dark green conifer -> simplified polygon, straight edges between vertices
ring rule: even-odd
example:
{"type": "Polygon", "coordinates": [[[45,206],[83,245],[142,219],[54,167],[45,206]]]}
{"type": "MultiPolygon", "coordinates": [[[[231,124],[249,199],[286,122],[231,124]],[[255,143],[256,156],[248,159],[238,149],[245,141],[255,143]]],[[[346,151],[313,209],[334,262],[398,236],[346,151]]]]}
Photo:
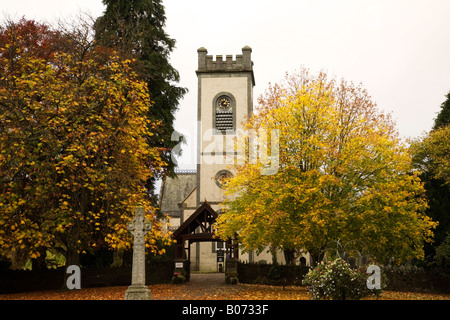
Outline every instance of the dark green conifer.
{"type": "MultiPolygon", "coordinates": [[[[155,103],[149,114],[150,118],[162,121],[162,125],[153,137],[148,137],[150,145],[160,147],[163,158],[168,164],[167,173],[173,175],[175,165],[171,158],[171,151],[177,145],[178,141],[171,141],[171,137],[174,130],[173,124],[174,120],[174,115],[178,108],[179,101],[188,90],[177,85],[180,79],[178,71],[170,64],[169,56],[175,47],[175,42],[164,30],[166,21],[165,10],[161,0],[102,0],[106,7],[102,16],[96,20],[95,25],[96,41],[103,46],[119,51],[123,55],[136,60],[134,66],[138,75],[148,83],[151,99],[155,103]]],[[[157,177],[148,182],[147,187],[153,195],[153,182],[157,177]]]]}

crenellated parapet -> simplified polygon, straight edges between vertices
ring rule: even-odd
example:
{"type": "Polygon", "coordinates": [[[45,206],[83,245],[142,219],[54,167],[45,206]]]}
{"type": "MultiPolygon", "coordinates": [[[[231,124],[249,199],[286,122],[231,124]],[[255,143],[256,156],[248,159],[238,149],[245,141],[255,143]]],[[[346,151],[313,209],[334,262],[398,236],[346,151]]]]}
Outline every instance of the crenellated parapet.
{"type": "Polygon", "coordinates": [[[225,58],[221,55],[216,55],[218,56],[207,55],[207,48],[202,47],[197,50],[198,54],[198,67],[197,74],[201,73],[218,72],[228,72],[232,73],[237,72],[253,72],[253,63],[251,57],[252,49],[246,45],[242,50],[242,55],[236,55],[236,58],[234,60],[232,55],[226,55],[225,58]]]}

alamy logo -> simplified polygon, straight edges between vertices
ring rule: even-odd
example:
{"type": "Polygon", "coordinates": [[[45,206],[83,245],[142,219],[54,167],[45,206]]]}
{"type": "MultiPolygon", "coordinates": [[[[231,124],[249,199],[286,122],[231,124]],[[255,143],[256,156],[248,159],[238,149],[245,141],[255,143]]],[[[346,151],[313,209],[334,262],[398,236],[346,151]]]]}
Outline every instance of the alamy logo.
{"type": "Polygon", "coordinates": [[[67,278],[66,283],[66,285],[69,290],[80,289],[81,289],[81,271],[79,266],[75,265],[71,265],[67,268],[66,273],[68,274],[72,274],[67,278]]]}
{"type": "Polygon", "coordinates": [[[171,157],[175,164],[179,163],[176,158],[181,154],[183,144],[191,143],[198,140],[200,150],[197,150],[198,155],[195,162],[195,156],[188,151],[187,157],[190,164],[207,164],[242,165],[246,163],[255,164],[261,164],[261,175],[275,175],[279,169],[279,130],[275,129],[267,130],[263,129],[255,130],[248,130],[238,129],[231,132],[219,132],[215,129],[202,130],[201,126],[201,122],[198,122],[198,130],[201,136],[197,136],[190,132],[173,132],[170,140],[179,142],[172,150],[171,157]]]}
{"type": "Polygon", "coordinates": [[[377,289],[377,290],[381,289],[381,271],[379,266],[374,265],[370,265],[367,269],[366,273],[371,275],[368,277],[366,285],[369,290],[377,289]]]}

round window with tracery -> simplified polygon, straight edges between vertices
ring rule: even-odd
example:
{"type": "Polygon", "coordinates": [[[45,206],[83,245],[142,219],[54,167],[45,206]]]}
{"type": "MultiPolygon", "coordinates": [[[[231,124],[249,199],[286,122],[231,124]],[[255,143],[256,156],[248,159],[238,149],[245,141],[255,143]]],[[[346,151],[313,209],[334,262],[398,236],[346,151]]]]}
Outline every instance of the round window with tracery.
{"type": "Polygon", "coordinates": [[[225,184],[226,180],[233,177],[233,175],[230,171],[226,170],[220,170],[215,176],[215,181],[217,186],[221,188],[223,188],[224,184],[225,184]]]}

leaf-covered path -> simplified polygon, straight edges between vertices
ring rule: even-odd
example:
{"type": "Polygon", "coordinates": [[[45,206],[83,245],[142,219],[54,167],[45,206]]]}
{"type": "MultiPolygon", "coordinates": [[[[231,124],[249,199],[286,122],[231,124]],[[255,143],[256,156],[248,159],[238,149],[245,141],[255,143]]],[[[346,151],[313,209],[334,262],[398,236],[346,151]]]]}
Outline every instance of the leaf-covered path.
{"type": "MultiPolygon", "coordinates": [[[[224,284],[224,274],[191,274],[191,282],[181,285],[165,284],[149,285],[153,300],[310,300],[311,296],[309,295],[306,287],[298,287],[290,286],[285,288],[276,286],[256,285],[246,284],[230,285],[224,284]]],[[[119,287],[87,288],[79,290],[69,291],[41,291],[22,293],[6,294],[0,295],[0,300],[123,300],[127,286],[121,286],[119,287]]],[[[450,300],[450,294],[432,294],[405,292],[400,292],[386,291],[381,296],[380,300],[450,300]]]]}

